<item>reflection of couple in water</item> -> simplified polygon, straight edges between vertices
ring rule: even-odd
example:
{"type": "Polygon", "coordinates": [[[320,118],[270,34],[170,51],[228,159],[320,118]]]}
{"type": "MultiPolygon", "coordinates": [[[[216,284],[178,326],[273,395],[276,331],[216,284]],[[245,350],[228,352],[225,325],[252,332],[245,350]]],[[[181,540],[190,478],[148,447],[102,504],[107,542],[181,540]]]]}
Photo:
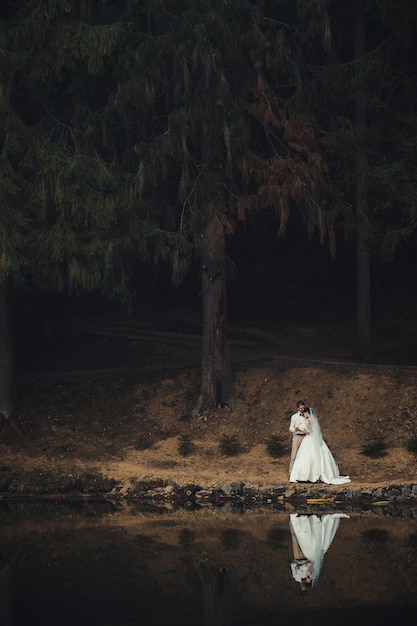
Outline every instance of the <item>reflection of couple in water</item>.
{"type": "Polygon", "coordinates": [[[292,540],[294,559],[291,564],[291,569],[294,580],[300,584],[300,589],[303,593],[309,587],[314,586],[317,582],[324,556],[333,540],[339,525],[341,518],[349,518],[348,514],[337,513],[333,514],[326,514],[321,516],[315,515],[306,515],[290,514],[290,528],[292,540]]]}

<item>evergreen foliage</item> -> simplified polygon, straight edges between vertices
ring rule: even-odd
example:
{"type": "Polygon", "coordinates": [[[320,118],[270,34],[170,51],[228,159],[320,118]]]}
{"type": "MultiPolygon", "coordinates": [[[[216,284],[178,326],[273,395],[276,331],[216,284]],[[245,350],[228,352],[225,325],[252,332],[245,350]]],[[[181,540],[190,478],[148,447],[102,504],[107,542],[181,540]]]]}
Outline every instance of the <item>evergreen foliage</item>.
{"type": "Polygon", "coordinates": [[[86,127],[73,121],[82,108],[86,111],[81,79],[83,68],[85,80],[96,69],[114,47],[113,27],[105,36],[102,31],[84,37],[87,30],[70,25],[70,4],[61,2],[25,2],[3,17],[0,50],[3,71],[0,80],[3,90],[1,113],[3,121],[2,152],[2,214],[0,225],[4,246],[3,276],[8,273],[35,281],[44,286],[75,292],[99,289],[105,293],[127,298],[126,276],[120,251],[123,233],[122,215],[115,178],[110,165],[100,157],[86,127]]]}
{"type": "MultiPolygon", "coordinates": [[[[143,264],[170,264],[173,282],[182,281],[196,253],[206,255],[213,249],[208,233],[218,238],[217,255],[224,255],[224,236],[234,236],[238,222],[274,214],[278,237],[285,235],[291,215],[297,211],[310,235],[317,233],[334,254],[338,235],[363,237],[368,250],[385,261],[393,258],[402,242],[414,241],[417,227],[415,166],[417,126],[414,63],[417,5],[411,0],[355,0],[351,3],[321,0],[25,0],[18,3],[6,0],[0,14],[0,282],[11,276],[70,293],[94,290],[129,301],[133,295],[132,278],[143,264]],[[367,54],[354,59],[354,9],[363,7],[367,54]],[[363,193],[369,204],[369,230],[361,234],[356,192],[359,162],[363,193]],[[368,123],[358,124],[354,114],[359,102],[368,123]]],[[[224,259],[216,259],[218,266],[210,278],[222,276],[224,259]]],[[[224,324],[226,308],[216,310],[224,324]]],[[[223,287],[216,296],[226,300],[223,287]]]]}
{"type": "MultiPolygon", "coordinates": [[[[352,13],[345,3],[320,0],[261,2],[242,0],[91,2],[27,0],[18,4],[7,1],[1,11],[0,71],[1,161],[0,177],[2,272],[30,277],[63,290],[100,289],[127,298],[133,261],[158,263],[169,257],[175,282],[185,276],[209,210],[220,216],[228,233],[233,233],[238,220],[268,209],[278,214],[278,235],[284,235],[291,211],[301,207],[310,234],[317,229],[323,241],[327,234],[334,253],[337,226],[346,236],[354,230],[349,214],[354,206],[354,147],[359,137],[352,123],[354,77],[352,55],[352,13]]],[[[372,220],[372,248],[385,259],[391,259],[402,242],[413,237],[416,229],[415,132],[413,58],[416,11],[413,1],[365,1],[368,53],[363,65],[370,125],[364,131],[369,163],[368,179],[372,220]]]]}
{"type": "Polygon", "coordinates": [[[309,98],[317,116],[317,122],[322,134],[321,142],[329,170],[327,191],[323,198],[325,212],[333,213],[331,220],[346,237],[355,236],[355,213],[356,209],[355,188],[355,152],[359,142],[365,147],[367,165],[365,174],[367,182],[369,206],[369,248],[374,257],[384,262],[392,260],[402,244],[412,241],[416,234],[416,203],[415,140],[417,119],[414,112],[417,93],[414,73],[415,39],[413,35],[417,27],[417,5],[411,0],[405,0],[400,4],[394,0],[375,1],[363,0],[366,53],[363,59],[354,60],[353,45],[354,6],[359,3],[329,2],[325,0],[309,0],[297,3],[306,35],[303,46],[308,53],[310,61],[303,69],[304,83],[312,87],[309,98]],[[365,128],[359,128],[354,125],[355,85],[356,80],[362,81],[368,122],[365,128]]]}

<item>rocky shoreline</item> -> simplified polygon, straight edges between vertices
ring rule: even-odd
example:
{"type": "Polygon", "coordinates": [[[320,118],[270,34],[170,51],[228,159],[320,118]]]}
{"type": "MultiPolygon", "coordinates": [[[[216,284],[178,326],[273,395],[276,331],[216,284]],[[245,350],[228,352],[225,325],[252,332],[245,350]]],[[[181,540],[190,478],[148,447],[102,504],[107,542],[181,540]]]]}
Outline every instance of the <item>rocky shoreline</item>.
{"type": "Polygon", "coordinates": [[[162,485],[159,480],[146,485],[140,484],[123,493],[116,489],[106,493],[100,490],[87,493],[76,492],[40,494],[0,494],[0,501],[5,502],[15,500],[30,502],[38,501],[85,502],[107,503],[116,506],[123,505],[144,507],[149,512],[165,509],[199,509],[207,507],[224,511],[242,512],[265,508],[279,512],[296,512],[321,515],[334,512],[356,513],[371,512],[389,516],[404,516],[417,518],[417,483],[398,485],[367,487],[338,486],[321,484],[303,483],[280,485],[264,489],[248,486],[242,482],[229,482],[209,489],[194,485],[179,486],[173,483],[162,485]]]}
{"type": "Polygon", "coordinates": [[[197,485],[188,485],[182,488],[176,485],[158,486],[151,486],[147,489],[129,492],[125,497],[128,502],[145,502],[156,506],[166,503],[189,507],[220,507],[229,506],[247,509],[267,506],[284,510],[289,509],[304,510],[309,507],[315,511],[340,510],[363,510],[376,509],[385,513],[394,510],[404,509],[414,517],[417,517],[417,483],[398,485],[356,488],[344,485],[343,488],[321,484],[301,483],[286,485],[278,485],[264,490],[248,486],[241,482],[229,483],[210,489],[203,488],[197,485]]]}

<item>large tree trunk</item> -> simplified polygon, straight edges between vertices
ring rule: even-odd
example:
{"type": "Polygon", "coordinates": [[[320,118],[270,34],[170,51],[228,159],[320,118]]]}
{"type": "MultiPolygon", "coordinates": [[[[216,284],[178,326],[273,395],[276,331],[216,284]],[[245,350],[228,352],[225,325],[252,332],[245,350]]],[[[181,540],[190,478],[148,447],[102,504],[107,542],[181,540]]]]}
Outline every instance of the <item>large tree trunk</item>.
{"type": "Polygon", "coordinates": [[[11,279],[6,279],[0,283],[0,418],[10,419],[16,412],[15,375],[15,347],[14,336],[13,307],[12,286],[11,279]]]}
{"type": "Polygon", "coordinates": [[[225,267],[225,238],[224,227],[220,220],[214,215],[208,222],[203,234],[204,238],[202,250],[202,315],[203,321],[202,340],[201,381],[200,394],[193,416],[207,409],[227,406],[233,410],[235,402],[235,392],[227,332],[227,313],[225,267]]]}
{"type": "Polygon", "coordinates": [[[356,167],[357,253],[357,335],[356,357],[368,363],[372,358],[371,323],[371,288],[370,281],[369,218],[367,168],[367,160],[363,134],[367,124],[367,117],[364,80],[363,80],[365,49],[365,33],[363,11],[363,0],[356,0],[355,5],[354,41],[355,71],[355,122],[357,130],[356,151],[356,167]]]}

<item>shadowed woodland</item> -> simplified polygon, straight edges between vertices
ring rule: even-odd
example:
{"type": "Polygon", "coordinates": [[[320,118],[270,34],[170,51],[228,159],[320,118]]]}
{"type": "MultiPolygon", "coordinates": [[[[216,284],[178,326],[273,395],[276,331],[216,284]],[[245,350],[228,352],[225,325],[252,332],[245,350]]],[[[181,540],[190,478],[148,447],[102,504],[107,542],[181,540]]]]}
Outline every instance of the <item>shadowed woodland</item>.
{"type": "MultiPolygon", "coordinates": [[[[152,300],[154,316],[178,306],[193,310],[184,326],[201,337],[200,369],[191,416],[219,407],[235,409],[237,400],[230,348],[230,331],[253,327],[276,332],[290,324],[316,324],[325,329],[330,319],[349,332],[350,357],[361,363],[380,363],[387,349],[396,352],[395,360],[415,363],[414,327],[416,300],[416,115],[415,37],[417,10],[414,2],[356,0],[351,3],[314,0],[299,2],[216,0],[171,2],[107,0],[97,4],[85,0],[41,2],[5,0],[0,11],[1,98],[0,227],[0,412],[7,421],[20,413],[16,375],[22,371],[43,310],[45,323],[57,316],[70,317],[74,301],[97,303],[109,312],[124,306],[127,315],[145,316],[147,298],[152,300]],[[396,336],[400,327],[406,342],[396,336]]],[[[89,320],[97,309],[91,304],[89,320]]]]}

